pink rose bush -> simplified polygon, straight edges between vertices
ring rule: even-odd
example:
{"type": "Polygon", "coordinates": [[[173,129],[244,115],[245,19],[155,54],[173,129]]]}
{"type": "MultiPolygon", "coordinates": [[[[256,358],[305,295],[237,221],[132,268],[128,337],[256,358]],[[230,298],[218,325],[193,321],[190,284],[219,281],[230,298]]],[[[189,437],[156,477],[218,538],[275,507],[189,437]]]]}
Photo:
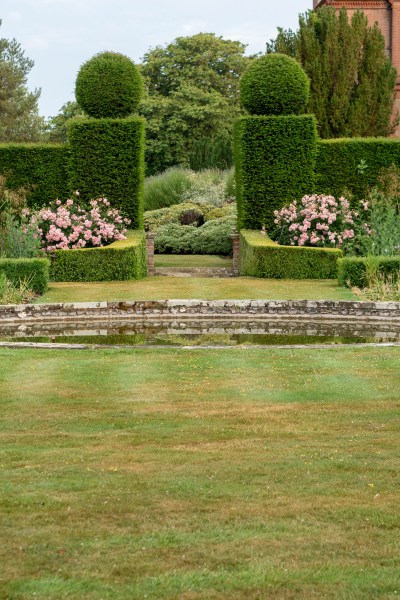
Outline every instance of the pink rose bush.
{"type": "Polygon", "coordinates": [[[122,217],[117,209],[111,208],[109,202],[105,197],[91,200],[89,209],[84,209],[72,199],[68,199],[64,204],[58,199],[30,217],[30,223],[36,227],[37,233],[41,240],[42,249],[48,253],[58,249],[73,249],[97,247],[107,245],[115,241],[126,238],[127,226],[131,220],[122,217]]]}
{"type": "MultiPolygon", "coordinates": [[[[349,202],[346,198],[342,197],[337,200],[331,195],[312,195],[303,197],[300,203],[295,201],[278,211],[274,211],[276,229],[273,235],[274,239],[281,244],[290,245],[324,247],[337,247],[342,248],[354,244],[355,232],[359,226],[360,214],[350,208],[349,202]]],[[[368,206],[363,208],[367,210],[368,206]]]]}

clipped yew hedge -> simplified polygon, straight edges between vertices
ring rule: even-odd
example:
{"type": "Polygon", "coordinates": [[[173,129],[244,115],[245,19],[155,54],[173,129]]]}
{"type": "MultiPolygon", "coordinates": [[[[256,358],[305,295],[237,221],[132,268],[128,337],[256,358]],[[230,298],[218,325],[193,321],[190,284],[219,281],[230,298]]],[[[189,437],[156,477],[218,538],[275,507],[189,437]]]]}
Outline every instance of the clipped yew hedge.
{"type": "Polygon", "coordinates": [[[70,192],[67,167],[69,154],[69,149],[66,145],[44,144],[24,144],[11,143],[7,144],[0,144],[0,175],[6,176],[6,182],[9,189],[25,188],[29,191],[28,204],[32,207],[41,207],[58,198],[67,198],[70,192]]]}
{"type": "Polygon", "coordinates": [[[317,151],[317,127],[315,117],[311,115],[286,115],[284,116],[247,116],[237,120],[234,129],[234,137],[236,184],[238,209],[238,229],[259,229],[263,224],[270,230],[274,225],[274,210],[279,210],[286,203],[314,192],[314,176],[317,151]]]}
{"type": "Polygon", "coordinates": [[[136,111],[142,97],[143,89],[143,82],[139,69],[130,58],[122,54],[114,52],[103,52],[94,56],[82,65],[77,76],[75,90],[77,102],[87,115],[96,118],[110,117],[119,118],[127,117],[136,111]]]}
{"type": "Polygon", "coordinates": [[[364,199],[367,189],[376,185],[381,170],[394,164],[400,167],[400,139],[390,138],[356,138],[344,139],[340,138],[328,140],[318,140],[318,157],[316,167],[315,191],[318,193],[331,194],[337,197],[348,191],[354,196],[354,200],[364,199]]]}
{"type": "Polygon", "coordinates": [[[281,246],[266,236],[262,236],[259,231],[242,230],[240,237],[239,271],[241,275],[257,277],[280,279],[327,279],[336,278],[338,273],[338,259],[343,255],[339,249],[291,246],[281,246]]]}
{"type": "Polygon", "coordinates": [[[34,291],[35,293],[42,294],[47,290],[49,278],[49,260],[41,258],[18,258],[14,259],[4,258],[0,258],[0,272],[4,272],[7,279],[16,285],[19,285],[20,281],[25,281],[28,283],[28,287],[34,291]]]}
{"type": "Polygon", "coordinates": [[[293,58],[283,54],[276,53],[265,55],[253,61],[242,76],[240,83],[240,97],[242,105],[252,115],[277,115],[300,114],[304,112],[308,101],[310,84],[309,79],[301,65],[293,58]]]}
{"type": "Polygon", "coordinates": [[[112,207],[118,209],[131,220],[131,229],[138,229],[143,227],[143,192],[144,170],[144,120],[136,115],[125,119],[116,119],[112,118],[80,120],[71,121],[68,125],[68,139],[71,149],[69,167],[70,183],[73,189],[79,190],[82,198],[87,201],[92,198],[105,197],[110,201],[112,207]]]}
{"type": "Polygon", "coordinates": [[[126,240],[119,240],[105,247],[70,250],[56,250],[53,256],[50,269],[50,280],[55,281],[105,281],[139,279],[147,274],[145,236],[143,231],[130,231],[126,240]]]}

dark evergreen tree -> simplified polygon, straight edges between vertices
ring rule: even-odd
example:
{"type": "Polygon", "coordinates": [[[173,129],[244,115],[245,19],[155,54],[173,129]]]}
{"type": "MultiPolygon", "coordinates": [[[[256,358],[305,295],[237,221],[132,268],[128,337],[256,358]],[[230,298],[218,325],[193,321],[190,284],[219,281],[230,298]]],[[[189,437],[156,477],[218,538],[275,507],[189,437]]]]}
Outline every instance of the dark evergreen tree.
{"type": "Polygon", "coordinates": [[[9,40],[0,37],[0,142],[25,142],[38,141],[44,130],[44,118],[39,116],[38,109],[38,99],[40,95],[40,90],[29,91],[26,85],[28,75],[33,66],[34,62],[26,57],[20,45],[15,39],[9,40]]]}
{"type": "Polygon", "coordinates": [[[345,7],[338,13],[331,7],[323,7],[316,11],[310,11],[299,16],[299,29],[295,32],[280,28],[276,39],[267,43],[267,53],[275,52],[287,54],[297,59],[310,78],[310,98],[307,110],[317,116],[320,136],[324,138],[364,136],[387,136],[392,132],[396,123],[392,117],[392,113],[395,95],[396,70],[386,55],[384,38],[377,25],[371,28],[364,13],[358,11],[354,13],[350,22],[345,7]]]}

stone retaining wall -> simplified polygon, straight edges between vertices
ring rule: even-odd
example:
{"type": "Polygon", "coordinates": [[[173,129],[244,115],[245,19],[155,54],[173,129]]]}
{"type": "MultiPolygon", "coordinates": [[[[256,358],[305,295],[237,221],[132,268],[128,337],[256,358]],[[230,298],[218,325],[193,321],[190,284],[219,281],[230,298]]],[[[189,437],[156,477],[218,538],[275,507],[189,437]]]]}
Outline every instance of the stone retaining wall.
{"type": "Polygon", "coordinates": [[[258,319],[299,319],[358,320],[400,320],[400,303],[394,302],[315,301],[219,300],[212,301],[202,300],[167,300],[163,301],[138,301],[71,303],[16,305],[0,305],[0,323],[15,321],[23,322],[36,321],[56,322],[61,321],[86,321],[114,319],[150,319],[165,318],[194,319],[231,318],[236,317],[258,319]]]}

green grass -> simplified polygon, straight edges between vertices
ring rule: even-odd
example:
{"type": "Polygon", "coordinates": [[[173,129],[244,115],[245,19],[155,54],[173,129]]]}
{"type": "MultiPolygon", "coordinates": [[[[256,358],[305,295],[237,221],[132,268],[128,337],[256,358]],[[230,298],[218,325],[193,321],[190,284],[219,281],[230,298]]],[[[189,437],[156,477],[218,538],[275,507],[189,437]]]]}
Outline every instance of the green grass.
{"type": "Polygon", "coordinates": [[[232,268],[232,258],[223,256],[207,255],[193,255],[155,254],[155,267],[221,267],[232,268]]]}
{"type": "Polygon", "coordinates": [[[357,300],[356,296],[347,288],[339,288],[336,280],[272,280],[246,277],[230,278],[197,278],[193,277],[183,278],[158,276],[145,278],[141,280],[117,282],[69,283],[57,283],[51,282],[49,289],[38,301],[43,303],[50,302],[63,302],[162,299],[188,299],[192,298],[205,299],[264,299],[357,300]]]}
{"type": "Polygon", "coordinates": [[[0,597],[13,600],[66,598],[70,600],[195,599],[329,599],[342,600],[395,599],[400,590],[398,485],[400,348],[334,348],[326,350],[122,350],[51,351],[0,349],[0,439],[1,491],[0,597]]]}

